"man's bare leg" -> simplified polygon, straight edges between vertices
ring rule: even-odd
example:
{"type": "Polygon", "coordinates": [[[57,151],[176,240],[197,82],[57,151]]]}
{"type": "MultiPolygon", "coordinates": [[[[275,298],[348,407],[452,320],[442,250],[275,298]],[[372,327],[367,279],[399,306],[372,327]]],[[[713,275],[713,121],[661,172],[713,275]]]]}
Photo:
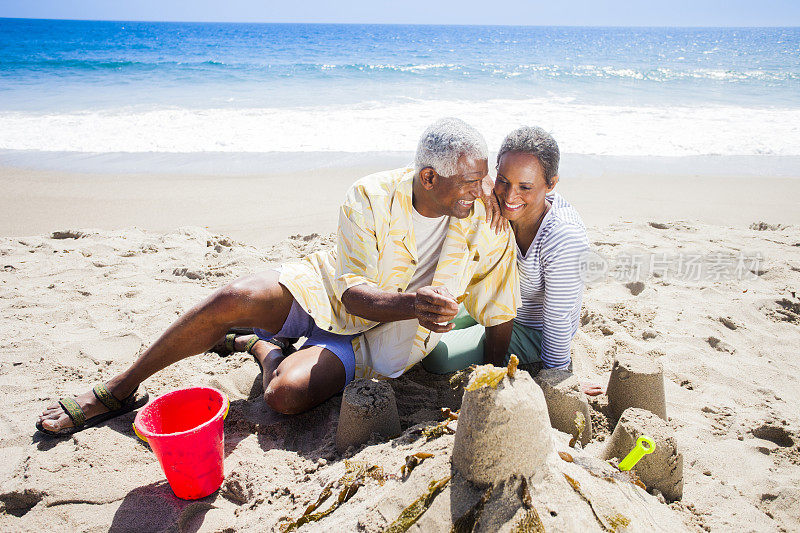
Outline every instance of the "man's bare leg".
{"type": "Polygon", "coordinates": [[[269,407],[278,412],[291,415],[306,411],[322,403],[342,390],[345,385],[346,373],[344,365],[336,355],[328,349],[317,346],[311,346],[299,350],[287,357],[270,359],[276,351],[269,352],[262,364],[264,371],[264,398],[269,407]],[[270,363],[279,362],[268,376],[270,363]]]}
{"type": "MultiPolygon", "coordinates": [[[[141,382],[162,369],[184,358],[204,352],[211,347],[232,327],[256,327],[271,331],[279,331],[288,316],[293,300],[290,292],[278,282],[278,272],[269,271],[264,273],[241,278],[218,290],[204,301],[190,310],[169,327],[161,337],[137,359],[131,367],[109,381],[106,385],[116,398],[123,399],[133,392],[141,382]]],[[[45,429],[55,431],[72,426],[72,422],[57,402],[47,408],[39,417],[45,429]]],[[[90,391],[76,397],[88,419],[107,410],[90,391]]]]}

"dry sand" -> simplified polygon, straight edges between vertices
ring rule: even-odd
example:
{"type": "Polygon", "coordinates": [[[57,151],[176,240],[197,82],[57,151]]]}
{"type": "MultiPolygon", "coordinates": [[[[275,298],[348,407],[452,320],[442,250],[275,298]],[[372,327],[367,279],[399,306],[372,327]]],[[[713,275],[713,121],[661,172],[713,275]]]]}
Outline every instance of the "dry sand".
{"type": "MultiPolygon", "coordinates": [[[[344,457],[334,446],[341,395],[306,414],[290,418],[273,413],[262,403],[258,367],[243,353],[224,359],[208,353],[176,364],[145,382],[153,396],[183,386],[206,384],[223,389],[233,402],[226,424],[226,481],[219,493],[192,503],[174,498],[150,449],[133,435],[131,414],[63,440],[47,440],[33,434],[36,415],[53,399],[82,391],[118,372],[182,312],[219,285],[242,275],[332,244],[335,206],[344,190],[338,182],[321,191],[321,209],[331,220],[304,218],[296,203],[287,206],[252,193],[257,177],[202,195],[185,183],[190,198],[203,198],[200,206],[168,195],[174,190],[141,192],[129,182],[130,206],[119,184],[83,183],[73,175],[69,187],[52,189],[45,173],[5,170],[0,175],[6,195],[0,206],[0,292],[0,447],[4,459],[0,464],[0,530],[266,531],[302,514],[327,484],[345,474],[345,459],[380,465],[386,473],[397,474],[407,455],[421,451],[435,454],[421,463],[407,479],[368,480],[352,499],[308,530],[381,530],[434,481],[450,474],[451,434],[426,441],[417,430],[443,419],[439,407],[459,408],[460,400],[445,381],[416,368],[393,382],[403,435],[385,443],[376,438],[344,457]],[[295,217],[291,231],[304,235],[268,246],[262,236],[276,231],[270,210],[276,205],[295,217]],[[227,217],[232,230],[221,235],[217,217],[227,217]],[[150,227],[146,216],[157,211],[163,216],[150,227]],[[214,228],[180,227],[184,221],[214,228]]],[[[760,252],[765,259],[743,280],[645,276],[637,282],[607,278],[589,284],[573,353],[576,374],[606,382],[615,354],[649,355],[663,364],[669,425],[684,456],[683,500],[657,509],[689,528],[728,531],[791,531],[800,528],[800,363],[800,219],[798,180],[734,179],[719,193],[726,199],[715,205],[707,182],[688,192],[650,193],[669,178],[639,178],[634,189],[623,188],[626,177],[592,182],[582,191],[564,181],[561,191],[585,216],[593,249],[610,258],[625,252],[701,254],[760,252]],[[662,198],[660,210],[623,207],[648,194],[662,198]],[[622,220],[603,222],[607,207],[625,213],[622,220]],[[671,195],[687,198],[695,216],[687,216],[688,206],[670,202],[671,195]]],[[[480,499],[482,491],[451,481],[413,530],[446,530],[455,516],[480,499]]],[[[488,501],[481,529],[491,530],[503,516],[507,528],[521,508],[512,482],[488,501]]],[[[532,501],[540,515],[577,512],[579,501],[565,503],[532,485],[532,501]]],[[[592,422],[595,436],[582,455],[601,456],[609,434],[607,418],[595,411],[592,422]]],[[[565,435],[554,432],[554,440],[563,444],[565,435]]],[[[284,191],[283,202],[298,196],[284,191]]],[[[302,199],[320,197],[309,190],[302,199]]]]}

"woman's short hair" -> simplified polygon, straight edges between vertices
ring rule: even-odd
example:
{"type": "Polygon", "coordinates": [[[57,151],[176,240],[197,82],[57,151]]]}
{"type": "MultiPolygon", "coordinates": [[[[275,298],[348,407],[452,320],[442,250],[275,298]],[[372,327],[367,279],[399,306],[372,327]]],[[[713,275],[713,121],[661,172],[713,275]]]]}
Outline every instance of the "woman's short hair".
{"type": "Polygon", "coordinates": [[[485,139],[477,130],[462,120],[450,117],[446,117],[438,120],[429,126],[422,135],[419,141],[416,153],[415,162],[416,172],[430,166],[439,176],[451,176],[457,174],[457,161],[463,154],[478,159],[488,159],[488,151],[485,139]]]}
{"type": "Polygon", "coordinates": [[[526,153],[536,156],[543,167],[545,180],[548,186],[552,185],[553,177],[557,175],[560,157],[560,151],[554,138],[541,127],[522,126],[508,134],[501,145],[497,158],[498,166],[503,155],[509,152],[519,152],[526,153]]]}

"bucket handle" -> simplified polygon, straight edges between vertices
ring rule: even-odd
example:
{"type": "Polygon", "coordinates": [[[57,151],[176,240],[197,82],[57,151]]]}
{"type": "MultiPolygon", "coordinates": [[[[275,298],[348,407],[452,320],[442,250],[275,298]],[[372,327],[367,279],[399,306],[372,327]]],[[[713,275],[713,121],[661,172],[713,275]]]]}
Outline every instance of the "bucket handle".
{"type": "MultiPolygon", "coordinates": [[[[135,422],[132,425],[134,432],[141,440],[145,442],[149,442],[146,436],[142,435],[138,430],[136,427],[135,422]]],[[[226,396],[226,408],[224,413],[223,414],[223,420],[225,420],[229,412],[230,403],[226,396]]]]}
{"type": "Polygon", "coordinates": [[[134,432],[142,441],[147,442],[148,442],[148,440],[145,436],[140,433],[136,427],[135,422],[132,425],[134,432]]]}

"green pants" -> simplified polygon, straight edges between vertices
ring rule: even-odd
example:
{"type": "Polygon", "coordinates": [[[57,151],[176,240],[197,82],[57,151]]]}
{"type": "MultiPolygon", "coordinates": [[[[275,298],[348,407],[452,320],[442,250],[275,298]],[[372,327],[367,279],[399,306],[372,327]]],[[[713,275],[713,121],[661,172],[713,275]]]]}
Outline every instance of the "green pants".
{"type": "MultiPolygon", "coordinates": [[[[422,361],[424,368],[429,372],[437,374],[444,374],[467,368],[474,364],[484,364],[484,354],[485,328],[477,323],[461,305],[458,315],[453,321],[455,328],[449,332],[445,333],[437,345],[422,361]]],[[[522,364],[528,364],[540,362],[542,331],[514,322],[513,330],[508,353],[505,359],[507,363],[510,354],[516,354],[522,364]]]]}

